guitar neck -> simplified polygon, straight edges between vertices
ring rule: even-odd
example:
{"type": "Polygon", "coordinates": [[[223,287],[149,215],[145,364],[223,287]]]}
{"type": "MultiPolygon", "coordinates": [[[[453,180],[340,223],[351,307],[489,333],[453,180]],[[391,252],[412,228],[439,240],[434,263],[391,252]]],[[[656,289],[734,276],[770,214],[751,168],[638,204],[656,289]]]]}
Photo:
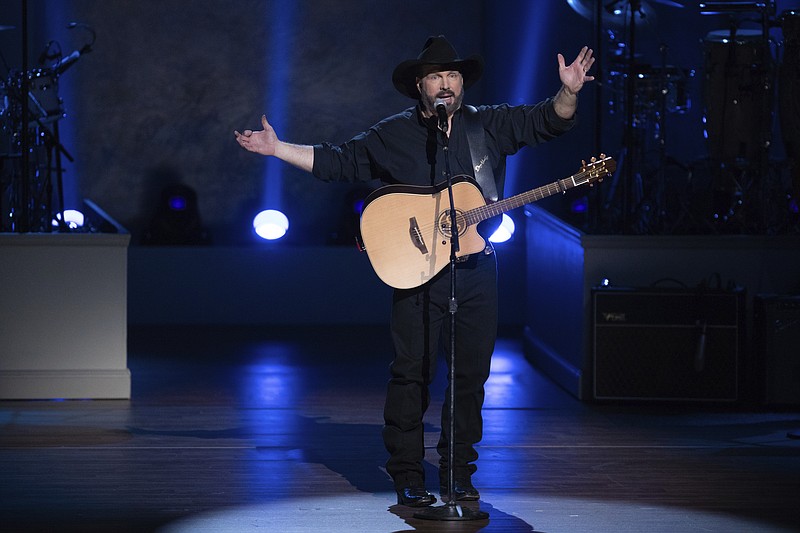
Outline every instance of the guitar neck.
{"type": "Polygon", "coordinates": [[[467,224],[476,224],[492,217],[500,215],[506,212],[522,206],[565,191],[585,182],[586,171],[581,171],[571,176],[517,195],[486,205],[478,207],[468,211],[464,214],[467,224]]]}

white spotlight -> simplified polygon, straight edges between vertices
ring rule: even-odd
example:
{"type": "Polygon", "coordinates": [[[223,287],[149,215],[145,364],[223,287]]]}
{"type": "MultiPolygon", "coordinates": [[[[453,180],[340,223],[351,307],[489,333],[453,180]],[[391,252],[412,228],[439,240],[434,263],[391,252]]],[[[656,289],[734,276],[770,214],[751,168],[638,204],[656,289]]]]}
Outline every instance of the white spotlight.
{"type": "Polygon", "coordinates": [[[489,239],[491,243],[500,243],[508,241],[513,235],[515,231],[515,223],[508,215],[504,214],[502,216],[502,221],[500,226],[492,235],[489,239]]]}
{"type": "Polygon", "coordinates": [[[253,226],[256,233],[262,238],[268,240],[276,240],[282,238],[287,232],[289,225],[288,218],[282,212],[275,210],[264,210],[257,214],[253,220],[253,226]]]}
{"type": "MultiPolygon", "coordinates": [[[[64,220],[69,228],[75,229],[83,226],[85,219],[84,214],[77,210],[69,209],[64,210],[64,220]]],[[[61,213],[57,213],[55,219],[52,220],[52,226],[58,227],[62,217],[61,213]]]]}

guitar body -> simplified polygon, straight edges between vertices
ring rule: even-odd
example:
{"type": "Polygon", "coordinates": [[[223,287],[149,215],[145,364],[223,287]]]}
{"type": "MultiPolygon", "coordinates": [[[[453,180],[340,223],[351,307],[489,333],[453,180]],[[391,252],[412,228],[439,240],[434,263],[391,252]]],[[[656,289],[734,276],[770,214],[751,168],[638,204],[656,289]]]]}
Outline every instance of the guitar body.
{"type": "MultiPolygon", "coordinates": [[[[361,217],[360,228],[363,245],[373,268],[380,279],[389,286],[401,289],[417,287],[430,280],[449,264],[451,251],[450,224],[450,201],[446,185],[435,187],[400,185],[389,185],[374,191],[366,200],[361,217]]],[[[457,214],[459,245],[458,257],[472,254],[484,250],[485,242],[477,230],[477,224],[467,224],[463,216],[465,212],[485,205],[485,201],[479,188],[466,177],[460,176],[453,179],[453,196],[457,214]]]]}

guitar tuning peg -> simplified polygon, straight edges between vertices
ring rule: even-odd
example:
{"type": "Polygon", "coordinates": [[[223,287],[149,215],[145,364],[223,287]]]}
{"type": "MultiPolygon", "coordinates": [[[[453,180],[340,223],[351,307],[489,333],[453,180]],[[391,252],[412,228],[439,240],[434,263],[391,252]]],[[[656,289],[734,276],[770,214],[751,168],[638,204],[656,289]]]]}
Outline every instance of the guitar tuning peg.
{"type": "Polygon", "coordinates": [[[602,159],[606,159],[606,157],[607,157],[605,153],[600,153],[600,158],[602,159]]]}

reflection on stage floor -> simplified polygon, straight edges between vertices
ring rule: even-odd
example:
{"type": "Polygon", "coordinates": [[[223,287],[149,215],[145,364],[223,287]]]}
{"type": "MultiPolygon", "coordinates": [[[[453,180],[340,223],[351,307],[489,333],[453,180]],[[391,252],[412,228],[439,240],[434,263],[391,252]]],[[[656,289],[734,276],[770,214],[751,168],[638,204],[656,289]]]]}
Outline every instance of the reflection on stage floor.
{"type": "MultiPolygon", "coordinates": [[[[475,481],[483,499],[471,505],[489,513],[489,520],[448,523],[415,519],[414,510],[398,506],[384,468],[385,454],[380,437],[384,389],[392,351],[385,328],[345,328],[133,327],[129,332],[129,363],[133,378],[132,400],[0,401],[0,473],[0,526],[5,531],[273,531],[380,532],[413,531],[562,532],[799,531],[800,441],[786,435],[800,426],[800,412],[789,409],[771,411],[705,406],[645,405],[596,405],[579,401],[538,373],[522,355],[521,332],[508,332],[499,341],[487,390],[484,433],[475,481]]],[[[426,419],[428,489],[438,494],[435,447],[446,372],[441,370],[434,384],[434,401],[426,419]]]]}

